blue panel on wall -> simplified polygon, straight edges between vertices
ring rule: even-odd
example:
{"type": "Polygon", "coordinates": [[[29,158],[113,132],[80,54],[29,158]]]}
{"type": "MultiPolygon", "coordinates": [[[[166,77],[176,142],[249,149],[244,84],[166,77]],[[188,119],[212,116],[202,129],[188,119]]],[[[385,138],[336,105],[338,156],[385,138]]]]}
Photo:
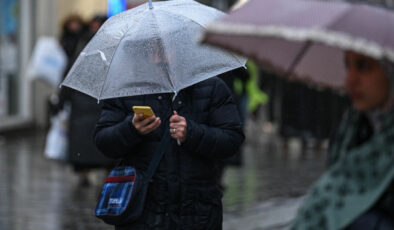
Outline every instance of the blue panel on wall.
{"type": "Polygon", "coordinates": [[[14,34],[17,32],[18,16],[18,1],[16,0],[0,0],[0,35],[5,35],[14,34]]]}
{"type": "Polygon", "coordinates": [[[108,7],[107,16],[110,17],[121,12],[122,12],[126,10],[126,0],[109,0],[107,1],[108,7]]]}

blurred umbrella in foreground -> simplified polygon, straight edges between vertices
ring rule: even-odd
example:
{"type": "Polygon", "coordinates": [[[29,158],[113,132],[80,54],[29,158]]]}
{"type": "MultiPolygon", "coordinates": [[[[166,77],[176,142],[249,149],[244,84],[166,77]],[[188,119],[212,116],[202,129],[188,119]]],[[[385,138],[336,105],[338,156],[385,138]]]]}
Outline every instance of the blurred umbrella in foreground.
{"type": "Polygon", "coordinates": [[[103,99],[148,94],[178,92],[182,89],[209,78],[245,65],[246,60],[226,52],[199,44],[198,39],[203,29],[214,20],[225,15],[221,12],[191,0],[178,0],[153,3],[147,3],[112,17],[105,23],[79,56],[62,85],[75,89],[98,99],[103,99]]]}
{"type": "Polygon", "coordinates": [[[301,80],[309,84],[338,89],[344,89],[345,68],[343,61],[343,50],[351,50],[378,59],[387,59],[394,62],[394,13],[388,10],[361,4],[352,4],[344,2],[301,0],[251,0],[237,10],[208,26],[202,42],[225,48],[254,59],[261,63],[294,80],[301,80]]]}

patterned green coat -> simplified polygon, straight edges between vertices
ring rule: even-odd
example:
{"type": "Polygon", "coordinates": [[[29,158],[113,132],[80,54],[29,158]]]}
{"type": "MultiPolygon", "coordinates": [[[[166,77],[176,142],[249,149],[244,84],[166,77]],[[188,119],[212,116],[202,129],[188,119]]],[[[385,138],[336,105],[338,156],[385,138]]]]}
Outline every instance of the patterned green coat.
{"type": "Polygon", "coordinates": [[[330,149],[330,159],[331,165],[329,169],[317,182],[310,191],[304,203],[300,209],[293,223],[292,230],[316,229],[323,230],[335,230],[344,229],[363,213],[375,205],[378,205],[392,210],[394,208],[387,205],[393,204],[393,193],[391,189],[394,175],[394,108],[386,118],[379,133],[372,134],[372,129],[366,116],[354,110],[350,111],[345,117],[341,125],[330,149]]]}

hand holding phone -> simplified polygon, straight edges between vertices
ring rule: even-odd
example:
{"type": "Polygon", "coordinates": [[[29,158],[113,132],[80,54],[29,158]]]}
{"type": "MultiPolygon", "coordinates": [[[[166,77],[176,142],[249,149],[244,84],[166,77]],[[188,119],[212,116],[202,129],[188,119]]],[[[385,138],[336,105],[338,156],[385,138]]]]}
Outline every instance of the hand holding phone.
{"type": "Polygon", "coordinates": [[[132,122],[133,125],[140,134],[144,135],[148,134],[158,128],[161,123],[161,122],[160,118],[155,116],[152,109],[148,106],[133,106],[133,109],[135,113],[132,122]]]}

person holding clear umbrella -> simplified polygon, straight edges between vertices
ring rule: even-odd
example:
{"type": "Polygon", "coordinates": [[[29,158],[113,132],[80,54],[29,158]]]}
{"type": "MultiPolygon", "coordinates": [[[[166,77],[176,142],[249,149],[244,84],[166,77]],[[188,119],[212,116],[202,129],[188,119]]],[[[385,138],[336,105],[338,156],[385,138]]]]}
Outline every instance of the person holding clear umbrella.
{"type": "MultiPolygon", "coordinates": [[[[108,157],[120,159],[127,165],[132,165],[138,170],[147,170],[161,141],[168,130],[170,135],[169,146],[164,149],[164,154],[150,182],[142,214],[137,220],[122,226],[115,226],[115,230],[174,230],[178,229],[191,230],[197,229],[212,230],[222,230],[222,212],[220,178],[222,161],[238,153],[244,139],[242,120],[237,106],[232,97],[231,91],[222,79],[218,77],[213,77],[182,89],[177,94],[171,93],[161,93],[117,98],[104,100],[101,115],[97,123],[94,137],[97,147],[108,157]],[[150,106],[155,115],[146,118],[143,114],[133,112],[133,106],[150,106]]],[[[177,56],[173,54],[163,57],[161,43],[153,43],[151,52],[148,58],[153,72],[160,74],[163,68],[177,56]]],[[[139,60],[142,66],[145,61],[139,60]]]]}
{"type": "Polygon", "coordinates": [[[230,91],[223,81],[217,78],[212,78],[182,90],[173,103],[171,94],[157,94],[106,100],[104,104],[102,114],[96,128],[95,139],[98,148],[109,157],[117,158],[121,157],[128,163],[134,165],[137,169],[147,167],[149,159],[154,152],[165,129],[169,129],[172,138],[170,149],[165,154],[150,184],[142,216],[136,222],[126,226],[117,226],[116,229],[135,230],[152,229],[193,229],[216,230],[222,229],[222,212],[221,199],[222,193],[218,185],[219,161],[233,155],[241,145],[244,139],[240,117],[236,105],[232,100],[230,91]],[[145,119],[139,114],[134,114],[131,108],[135,105],[148,105],[152,107],[156,115],[145,119]],[[177,139],[181,144],[177,145],[177,139]]]}
{"type": "Polygon", "coordinates": [[[219,187],[218,174],[218,163],[236,153],[244,140],[240,116],[230,91],[223,81],[215,76],[245,66],[246,60],[230,53],[200,45],[198,41],[202,29],[211,21],[225,14],[221,12],[191,0],[177,0],[144,4],[109,18],[99,30],[80,55],[62,85],[79,91],[103,101],[102,111],[96,126],[94,137],[96,145],[103,154],[109,157],[122,160],[124,164],[133,166],[139,172],[155,171],[149,185],[142,213],[135,221],[114,223],[116,230],[174,230],[178,229],[189,230],[201,229],[206,230],[222,230],[222,192],[219,187]],[[133,111],[133,106],[150,106],[154,114],[146,118],[133,111]],[[158,162],[158,166],[151,170],[153,163],[158,162]],[[163,143],[168,145],[157,150],[163,143]],[[163,155],[155,153],[161,150],[163,155]]]}

